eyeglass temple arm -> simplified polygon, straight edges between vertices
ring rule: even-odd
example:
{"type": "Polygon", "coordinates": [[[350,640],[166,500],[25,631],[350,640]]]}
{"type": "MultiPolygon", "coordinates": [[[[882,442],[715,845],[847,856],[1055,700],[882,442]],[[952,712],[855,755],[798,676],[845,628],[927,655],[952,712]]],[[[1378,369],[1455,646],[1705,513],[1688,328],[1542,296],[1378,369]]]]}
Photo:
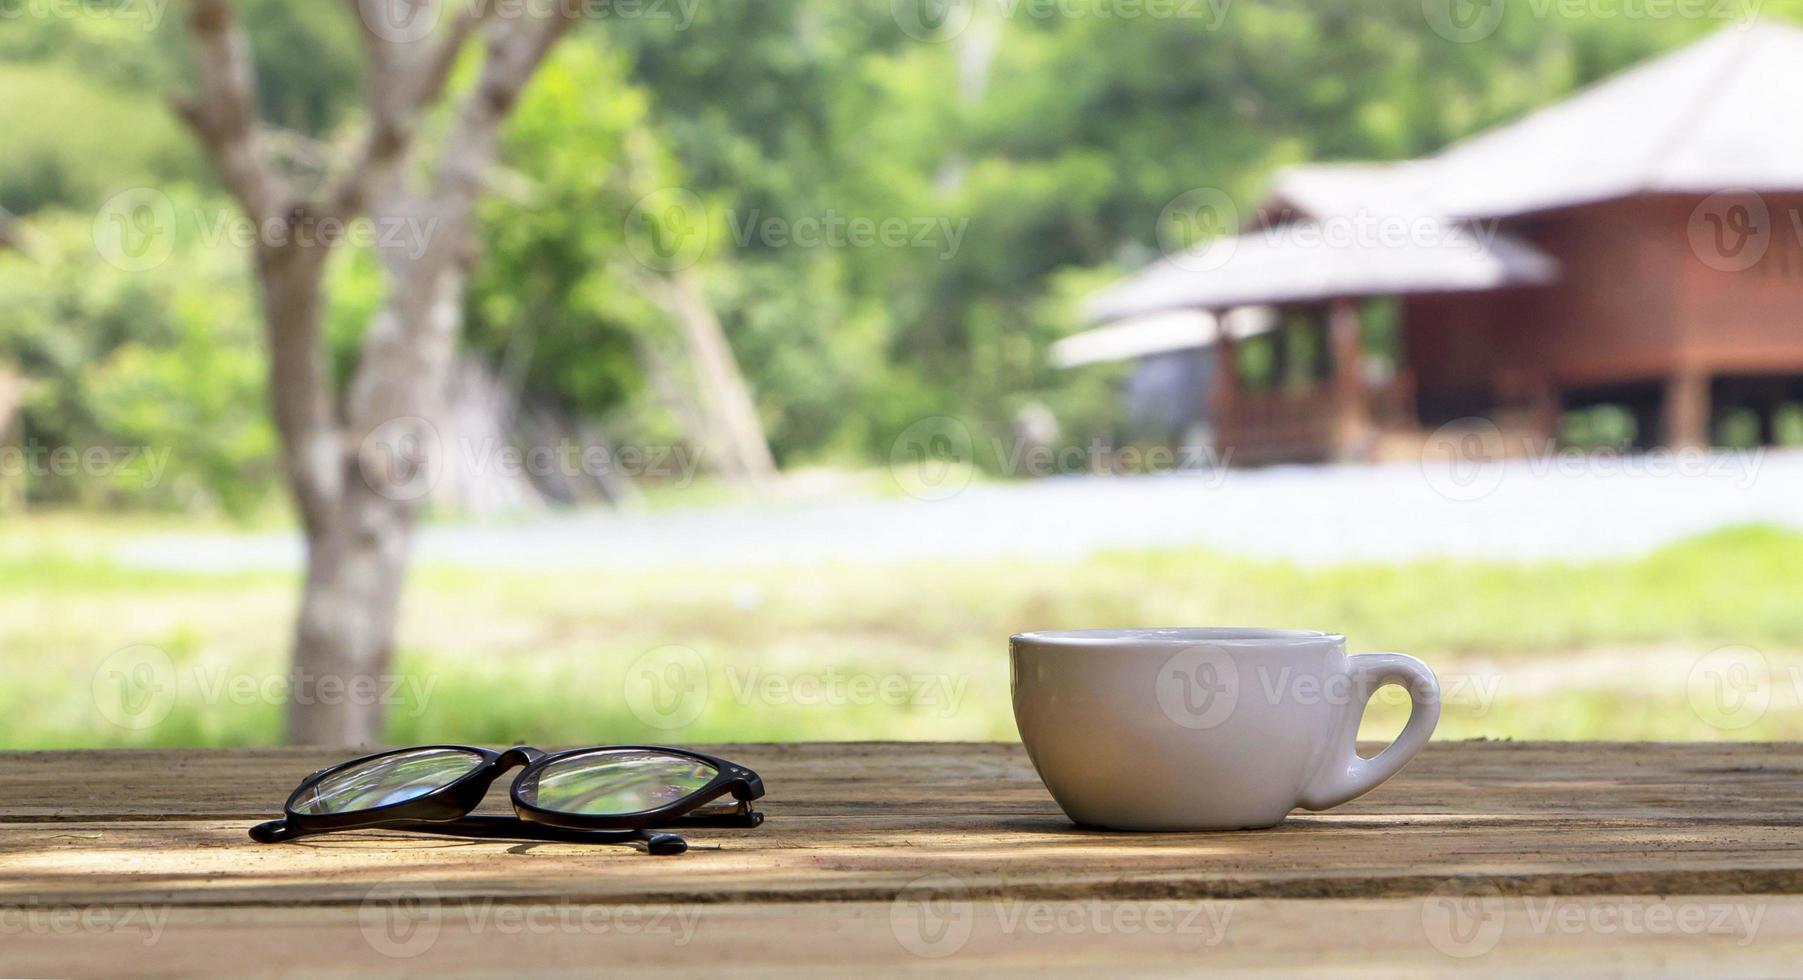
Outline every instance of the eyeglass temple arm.
{"type": "Polygon", "coordinates": [[[680,835],[646,830],[622,831],[589,831],[564,829],[530,823],[511,816],[487,815],[470,815],[453,820],[438,822],[412,821],[389,824],[386,829],[488,839],[505,839],[592,844],[644,842],[652,854],[682,853],[688,846],[680,835]]]}
{"type": "MultiPolygon", "coordinates": [[[[593,844],[644,843],[651,854],[679,854],[687,849],[686,841],[678,834],[646,830],[632,831],[590,831],[568,830],[532,824],[507,816],[471,815],[447,821],[389,821],[346,830],[387,830],[473,838],[593,844]]],[[[254,826],[250,832],[251,837],[261,843],[276,843],[340,831],[307,830],[294,827],[283,820],[273,820],[254,826]]]]}
{"type": "Polygon", "coordinates": [[[255,841],[261,843],[276,843],[288,841],[311,835],[309,833],[291,825],[284,819],[277,819],[258,824],[250,828],[249,835],[255,841]]]}
{"type": "Polygon", "coordinates": [[[753,828],[761,826],[765,814],[752,808],[749,800],[738,800],[732,810],[726,810],[714,805],[705,806],[662,824],[662,826],[683,827],[735,828],[753,828]]]}
{"type": "MultiPolygon", "coordinates": [[[[567,830],[528,823],[508,816],[470,815],[450,821],[394,821],[357,829],[387,829],[491,839],[516,839],[582,843],[602,843],[643,841],[655,846],[658,836],[681,840],[677,834],[659,834],[648,831],[591,831],[567,830]]],[[[671,821],[666,826],[681,828],[753,828],[762,825],[764,814],[750,808],[749,801],[740,801],[731,812],[695,812],[671,821]]],[[[309,831],[295,827],[282,818],[253,826],[250,831],[251,838],[261,843],[278,843],[331,832],[319,830],[309,831]]],[[[653,846],[654,853],[666,853],[653,846]]]]}

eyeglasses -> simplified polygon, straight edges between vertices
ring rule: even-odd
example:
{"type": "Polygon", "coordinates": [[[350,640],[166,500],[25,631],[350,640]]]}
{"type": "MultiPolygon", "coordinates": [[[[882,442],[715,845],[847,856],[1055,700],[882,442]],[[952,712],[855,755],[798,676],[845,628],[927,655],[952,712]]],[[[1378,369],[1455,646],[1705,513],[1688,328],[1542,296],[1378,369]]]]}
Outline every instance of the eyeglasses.
{"type": "Polygon", "coordinates": [[[393,750],[360,758],[313,773],[288,797],[284,818],[251,827],[250,836],[258,842],[273,843],[342,830],[382,829],[469,837],[581,843],[643,843],[652,854],[680,854],[688,844],[678,833],[653,832],[656,827],[757,827],[764,818],[749,803],[765,795],[760,776],[746,767],[694,751],[656,746],[600,746],[549,753],[521,746],[498,752],[468,746],[440,745],[393,750]],[[516,817],[472,814],[499,775],[523,765],[510,791],[516,817]],[[716,803],[728,794],[735,803],[716,803]]]}

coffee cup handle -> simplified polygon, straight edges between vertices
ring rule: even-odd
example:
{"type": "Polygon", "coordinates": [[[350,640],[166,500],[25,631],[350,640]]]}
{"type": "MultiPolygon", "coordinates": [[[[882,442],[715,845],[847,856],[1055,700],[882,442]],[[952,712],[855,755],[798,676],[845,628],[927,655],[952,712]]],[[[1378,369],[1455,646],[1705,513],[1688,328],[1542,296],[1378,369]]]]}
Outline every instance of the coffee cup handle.
{"type": "Polygon", "coordinates": [[[1350,693],[1323,760],[1305,786],[1298,805],[1316,811],[1334,807],[1365,794],[1396,774],[1427,744],[1440,716],[1440,689],[1433,672],[1420,660],[1399,653],[1360,654],[1349,658],[1350,693]],[[1405,726],[1394,742],[1373,758],[1363,759],[1356,752],[1358,729],[1370,699],[1379,688],[1395,683],[1409,690],[1412,711],[1405,726]]]}

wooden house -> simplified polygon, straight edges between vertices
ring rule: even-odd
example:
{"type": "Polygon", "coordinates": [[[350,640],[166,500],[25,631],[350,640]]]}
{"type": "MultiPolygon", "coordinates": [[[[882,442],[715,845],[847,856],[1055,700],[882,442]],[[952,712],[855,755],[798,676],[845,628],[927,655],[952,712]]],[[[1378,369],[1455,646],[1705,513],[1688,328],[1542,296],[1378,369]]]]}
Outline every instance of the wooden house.
{"type": "MultiPolygon", "coordinates": [[[[1099,328],[1065,341],[1058,352],[1064,365],[1114,358],[1195,357],[1208,377],[1192,391],[1219,447],[1240,463],[1370,458],[1383,446],[1466,420],[1496,425],[1532,451],[1553,445],[1564,412],[1603,403],[1631,412],[1637,446],[1705,447],[1724,412],[1756,415],[1762,441],[1774,441],[1780,411],[1803,401],[1803,30],[1769,24],[1731,28],[1589,88],[1558,104],[1419,160],[1398,163],[1308,165],[1278,173],[1262,205],[1228,234],[1168,256],[1092,298],[1086,311],[1099,328]],[[1264,378],[1251,377],[1244,340],[1275,331],[1283,341],[1266,341],[1264,378]],[[1382,313],[1392,346],[1375,357],[1360,318],[1382,313]]],[[[1233,206],[1219,193],[1202,191],[1191,203],[1217,222],[1233,206]]]]}

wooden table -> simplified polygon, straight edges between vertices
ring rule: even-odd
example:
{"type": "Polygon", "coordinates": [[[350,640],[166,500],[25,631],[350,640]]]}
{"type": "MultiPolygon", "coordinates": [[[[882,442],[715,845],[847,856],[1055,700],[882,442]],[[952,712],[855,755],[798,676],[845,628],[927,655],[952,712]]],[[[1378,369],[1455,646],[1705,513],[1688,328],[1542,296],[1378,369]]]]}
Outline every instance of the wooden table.
{"type": "Polygon", "coordinates": [[[487,974],[628,972],[673,966],[712,974],[895,971],[1076,974],[1324,967],[1386,975],[1476,967],[1490,970],[1782,974],[1803,964],[1803,746],[1686,744],[1434,743],[1398,778],[1356,803],[1260,832],[1153,836],[1079,831],[1061,816],[1015,744],[831,744],[715,747],[764,774],[768,822],[759,830],[695,831],[689,854],[656,858],[625,847],[465,842],[366,831],[265,847],[245,838],[249,823],[271,816],[300,777],[349,753],[301,750],[9,753],[0,764],[0,975],[430,972],[487,974]]]}

